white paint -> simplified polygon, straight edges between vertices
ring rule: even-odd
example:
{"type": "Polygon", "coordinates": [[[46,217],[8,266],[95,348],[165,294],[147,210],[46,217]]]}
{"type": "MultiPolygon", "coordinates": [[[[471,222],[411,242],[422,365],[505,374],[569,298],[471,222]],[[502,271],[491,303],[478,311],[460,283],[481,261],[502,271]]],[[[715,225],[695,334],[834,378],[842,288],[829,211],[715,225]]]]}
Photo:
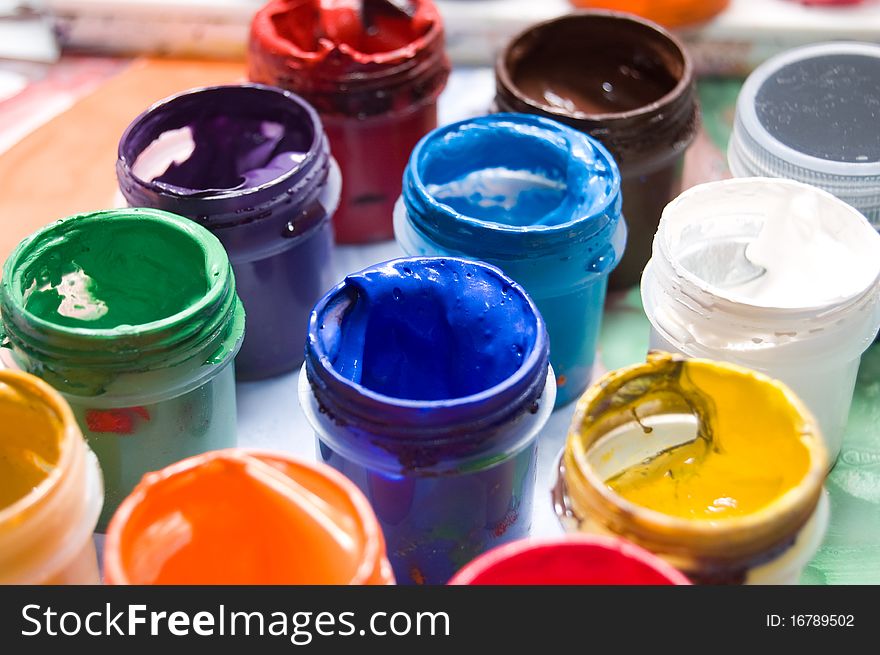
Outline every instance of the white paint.
{"type": "Polygon", "coordinates": [[[739,178],[697,186],[682,194],[665,208],[654,242],[653,253],[642,279],[642,300],[652,327],[650,347],[691,356],[728,361],[754,369],[786,383],[816,415],[832,465],[840,449],[862,352],[871,344],[880,326],[880,236],[859,212],[827,192],[794,181],[762,178],[739,178]]]}
{"type": "MultiPolygon", "coordinates": [[[[568,186],[563,182],[551,179],[527,170],[514,170],[500,167],[475,170],[460,178],[441,184],[426,184],[427,191],[439,201],[458,198],[467,199],[470,203],[483,207],[500,207],[507,211],[512,210],[520,201],[521,194],[534,193],[551,194],[555,193],[560,195],[560,202],[568,186]]],[[[542,217],[532,217],[537,220],[542,217]]]]}
{"type": "Polygon", "coordinates": [[[670,255],[703,286],[720,296],[745,304],[773,308],[821,307],[853,297],[868,288],[880,274],[880,237],[857,212],[826,194],[815,193],[808,187],[768,180],[754,180],[746,185],[725,182],[701,186],[673,201],[663,215],[668,224],[664,241],[670,255]]]}

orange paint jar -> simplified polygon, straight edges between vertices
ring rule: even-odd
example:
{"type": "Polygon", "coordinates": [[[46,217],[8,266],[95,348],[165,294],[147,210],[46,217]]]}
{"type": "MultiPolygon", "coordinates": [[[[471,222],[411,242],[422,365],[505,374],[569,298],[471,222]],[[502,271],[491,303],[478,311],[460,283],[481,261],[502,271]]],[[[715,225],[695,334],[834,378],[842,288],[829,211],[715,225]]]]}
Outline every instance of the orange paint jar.
{"type": "Polygon", "coordinates": [[[575,7],[598,9],[608,9],[629,12],[656,22],[668,27],[687,26],[706,21],[723,11],[728,5],[730,0],[570,0],[575,7]]]}
{"type": "Polygon", "coordinates": [[[103,502],[102,475],[95,456],[86,445],[70,407],[60,394],[39,378],[19,371],[0,370],[0,584],[96,584],[100,583],[96,554],[92,536],[103,502]]]}
{"type": "Polygon", "coordinates": [[[109,525],[104,552],[105,583],[112,584],[390,584],[394,582],[380,526],[364,495],[347,479],[327,466],[303,462],[280,453],[227,449],[196,456],[147,475],[120,506],[109,525]]]}

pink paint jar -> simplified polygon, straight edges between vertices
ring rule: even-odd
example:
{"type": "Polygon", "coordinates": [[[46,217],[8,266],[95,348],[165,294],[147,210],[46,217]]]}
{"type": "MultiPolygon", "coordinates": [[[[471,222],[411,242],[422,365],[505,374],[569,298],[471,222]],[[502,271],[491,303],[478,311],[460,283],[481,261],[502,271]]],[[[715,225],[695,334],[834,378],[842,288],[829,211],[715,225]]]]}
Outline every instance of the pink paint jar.
{"type": "Polygon", "coordinates": [[[619,538],[584,535],[573,535],[543,540],[521,540],[493,549],[462,568],[450,581],[450,585],[690,585],[685,575],[661,559],[638,546],[619,538]]]}
{"type": "Polygon", "coordinates": [[[272,0],[255,15],[251,28],[248,62],[249,79],[291,90],[316,107],[343,175],[342,201],[333,219],[336,240],[341,243],[361,243],[393,238],[392,217],[394,204],[400,195],[402,175],[410,153],[420,138],[437,126],[436,102],[451,70],[444,50],[443,25],[439,12],[430,0],[412,0],[412,14],[393,9],[392,3],[364,3],[362,12],[356,12],[357,3],[339,3],[331,9],[317,0],[272,0]]]}

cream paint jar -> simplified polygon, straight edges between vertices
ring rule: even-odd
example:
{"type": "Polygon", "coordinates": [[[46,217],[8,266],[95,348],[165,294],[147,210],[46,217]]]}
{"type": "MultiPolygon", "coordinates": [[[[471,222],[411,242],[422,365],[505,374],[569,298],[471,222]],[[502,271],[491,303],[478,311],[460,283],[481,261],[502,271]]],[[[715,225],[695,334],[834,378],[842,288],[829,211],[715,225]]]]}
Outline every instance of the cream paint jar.
{"type": "Polygon", "coordinates": [[[0,584],[99,584],[99,571],[92,536],[103,501],[102,475],[96,457],[87,446],[71,409],[60,393],[38,378],[24,372],[0,369],[0,584]]]}
{"type": "Polygon", "coordinates": [[[646,362],[608,373],[584,394],[578,404],[567,439],[554,496],[557,515],[566,531],[621,536],[666,560],[699,584],[795,584],[821,543],[829,518],[829,503],[822,487],[827,461],[819,430],[808,409],[785,385],[753,371],[731,364],[651,352],[646,362]]]}
{"type": "Polygon", "coordinates": [[[880,319],[880,237],[861,213],[825,191],[794,181],[765,178],[742,178],[700,185],[685,192],[665,208],[653,245],[653,253],[642,278],[641,291],[645,311],[652,325],[650,348],[736,363],[764,373],[789,385],[817,417],[832,464],[839,453],[861,356],[877,334],[880,319]]]}

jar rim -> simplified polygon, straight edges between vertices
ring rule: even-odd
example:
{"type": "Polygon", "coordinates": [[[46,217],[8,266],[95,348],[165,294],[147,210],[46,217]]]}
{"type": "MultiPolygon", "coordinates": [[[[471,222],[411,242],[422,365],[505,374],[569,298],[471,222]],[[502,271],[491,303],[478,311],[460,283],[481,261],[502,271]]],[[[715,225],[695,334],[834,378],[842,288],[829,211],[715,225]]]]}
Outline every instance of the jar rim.
{"type": "Polygon", "coordinates": [[[855,222],[864,227],[868,238],[877,238],[877,233],[866,218],[856,209],[825,190],[799,181],[773,177],[743,177],[710,182],[694,186],[683,192],[665,207],[655,236],[653,257],[665,260],[678,278],[685,281],[700,291],[725,304],[725,309],[731,313],[740,313],[754,318],[753,314],[769,315],[773,318],[793,319],[814,316],[819,312],[825,313],[842,311],[859,304],[880,285],[880,266],[872,281],[863,288],[855,291],[844,297],[830,299],[816,304],[793,307],[779,307],[771,305],[763,305],[732,297],[724,293],[723,289],[708,283],[682,265],[680,261],[670,253],[666,227],[668,223],[667,214],[676,211],[680,205],[704,194],[711,194],[717,190],[734,187],[748,187],[758,185],[787,186],[801,193],[811,194],[825,202],[830,202],[840,208],[841,212],[849,214],[855,222]]]}
{"type": "Polygon", "coordinates": [[[525,105],[533,107],[548,115],[561,120],[596,121],[605,124],[628,121],[650,116],[668,107],[685,95],[688,88],[692,86],[694,77],[694,65],[682,42],[670,32],[655,22],[626,12],[594,9],[596,10],[579,10],[531,25],[521,31],[512,38],[497,57],[496,64],[496,75],[504,89],[525,105]],[[522,41],[546,30],[551,30],[559,25],[587,21],[609,21],[623,24],[627,23],[662,37],[682,62],[682,73],[675,86],[662,96],[641,107],[619,112],[591,113],[581,111],[565,112],[551,106],[540,103],[522,92],[514,81],[510,71],[510,59],[516,48],[520,46],[522,41]]]}
{"type": "MultiPolygon", "coordinates": [[[[120,177],[130,179],[144,189],[157,194],[180,200],[196,200],[207,203],[236,199],[255,201],[254,196],[263,196],[270,191],[278,191],[279,186],[299,181],[329,156],[321,157],[322,146],[326,139],[322,124],[317,112],[308,102],[291,91],[255,82],[196,87],[171,95],[156,102],[141,113],[127,126],[120,139],[117,150],[117,166],[120,177]],[[166,112],[172,113],[180,110],[179,105],[203,100],[210,107],[217,107],[216,112],[222,115],[223,109],[211,97],[231,93],[238,93],[255,96],[253,106],[261,106],[259,96],[288,100],[287,106],[303,113],[310,125],[312,137],[304,158],[296,166],[274,178],[255,186],[242,189],[206,190],[184,193],[182,187],[154,180],[146,181],[134,173],[134,164],[144,149],[132,153],[131,141],[143,132],[148,134],[152,127],[148,124],[150,119],[166,112]]],[[[154,134],[157,139],[161,134],[154,134]]]]}
{"type": "Polygon", "coordinates": [[[14,386],[19,392],[23,391],[57,416],[60,422],[59,429],[59,458],[57,463],[47,475],[27,494],[6,507],[0,508],[0,526],[4,525],[16,516],[41,503],[58,488],[62,477],[68,474],[73,465],[78,443],[82,438],[76,419],[69,405],[60,393],[50,385],[33,374],[0,367],[0,384],[14,386]]]}
{"type": "Polygon", "coordinates": [[[329,361],[329,356],[322,342],[317,337],[323,314],[333,300],[343,295],[349,284],[348,276],[324,295],[315,306],[309,318],[306,363],[313,385],[316,375],[323,383],[338,389],[354,392],[375,408],[400,409],[416,413],[426,410],[439,410],[452,411],[477,409],[489,400],[507,392],[512,392],[536,379],[543,390],[547,366],[549,340],[543,318],[533,300],[518,283],[512,280],[496,267],[486,263],[455,257],[439,257],[408,257],[395,259],[368,267],[358,273],[365,273],[392,264],[402,266],[422,266],[428,263],[448,262],[482,269],[506,285],[524,301],[535,321],[535,343],[514,373],[503,380],[482,391],[456,398],[435,400],[418,400],[398,398],[376,391],[342,376],[329,361]]]}
{"type": "Polygon", "coordinates": [[[51,373],[60,389],[78,396],[84,389],[89,396],[100,393],[109,375],[171,367],[203,353],[212,363],[226,364],[240,348],[244,330],[244,309],[236,293],[234,274],[223,246],[208,230],[187,219],[161,210],[141,208],[89,212],[68,217],[43,228],[22,241],[6,261],[0,287],[0,336],[5,338],[15,351],[38,363],[47,374],[51,373]],[[148,221],[174,232],[199,248],[203,255],[202,268],[207,288],[197,301],[169,316],[135,326],[119,326],[112,328],[89,328],[60,325],[36,315],[26,309],[23,297],[22,277],[27,267],[27,259],[44,245],[62,237],[65,232],[86,225],[89,230],[102,221],[148,221]],[[80,369],[88,374],[87,378],[68,377],[80,369]],[[106,347],[95,349],[96,342],[106,347]]]}
{"type": "MultiPolygon", "coordinates": [[[[395,77],[398,72],[396,65],[415,56],[418,52],[429,50],[437,40],[442,38],[443,26],[440,12],[430,0],[417,0],[422,10],[428,13],[431,20],[430,29],[403,46],[382,53],[363,53],[344,43],[338,44],[334,43],[332,48],[326,48],[322,51],[305,51],[290,40],[280,36],[273,23],[273,17],[286,13],[292,9],[290,0],[271,0],[254,14],[251,26],[251,41],[260,43],[261,47],[267,47],[269,54],[291,57],[304,61],[316,61],[319,56],[338,48],[358,64],[365,67],[377,67],[375,77],[395,77]]],[[[362,70],[356,77],[339,76],[338,81],[365,81],[362,70]]]]}
{"type": "MultiPolygon", "coordinates": [[[[756,97],[763,84],[782,68],[794,63],[816,59],[829,55],[859,55],[876,60],[880,67],[880,45],[866,42],[829,42],[808,45],[785,51],[765,61],[752,72],[746,80],[737,99],[734,130],[731,136],[731,144],[734,150],[751,158],[763,154],[800,169],[804,176],[817,173],[831,178],[815,182],[822,184],[832,183],[839,185],[847,182],[853,186],[843,192],[848,196],[858,197],[859,193],[857,186],[863,182],[863,178],[880,178],[880,160],[865,162],[845,162],[826,159],[802,152],[784,143],[769,132],[758,118],[755,106],[756,97]]],[[[762,173],[770,173],[775,166],[769,163],[762,166],[762,173]]]]}
{"type": "Polygon", "coordinates": [[[229,460],[238,461],[254,459],[264,462],[274,461],[299,468],[314,471],[343,492],[351,504],[352,512],[348,515],[355,520],[363,535],[364,546],[361,561],[348,584],[359,585],[366,584],[379,573],[384,571],[385,545],[383,533],[369,502],[360,490],[347,478],[329,466],[316,462],[308,462],[283,453],[261,449],[230,448],[223,450],[211,451],[190,457],[170,465],[158,471],[146,474],[131,493],[120,504],[108,526],[104,551],[105,576],[114,584],[132,584],[122,560],[122,545],[123,533],[140,506],[147,502],[148,494],[183,477],[189,476],[200,467],[218,460],[229,460]]]}
{"type": "Polygon", "coordinates": [[[139,334],[148,335],[161,331],[183,320],[195,317],[219,300],[229,283],[220,272],[229,268],[228,258],[219,240],[204,228],[189,220],[162,210],[146,208],[127,208],[82,213],[61,219],[43,228],[22,241],[10,255],[4,267],[3,295],[11,302],[13,309],[34,325],[55,333],[78,337],[97,338],[126,336],[130,334],[117,328],[86,328],[61,325],[40,317],[26,309],[21,289],[22,260],[46,241],[56,237],[56,233],[65,230],[74,225],[79,226],[87,222],[105,220],[148,221],[155,222],[185,235],[202,248],[206,255],[205,272],[217,271],[216,275],[210,275],[211,282],[203,297],[191,305],[169,316],[136,326],[139,334]]]}
{"type": "Polygon", "coordinates": [[[574,551],[597,549],[615,554],[625,561],[634,561],[644,568],[657,574],[671,584],[680,585],[692,585],[691,581],[682,572],[649,551],[620,537],[580,533],[561,536],[519,540],[499,546],[481,555],[467,564],[456,573],[448,584],[453,585],[462,585],[483,584],[478,579],[502,563],[525,557],[532,553],[561,548],[574,551]]]}
{"type": "Polygon", "coordinates": [[[490,234],[503,242],[496,245],[497,250],[515,252],[519,255],[532,256],[552,247],[558,242],[570,243],[572,239],[585,240],[599,234],[620,220],[621,180],[617,164],[608,149],[593,137],[548,118],[531,114],[509,113],[498,113],[462,120],[436,129],[424,136],[414,148],[404,173],[403,201],[408,214],[416,225],[439,243],[443,244],[462,236],[459,232],[490,234]],[[422,177],[422,168],[433,143],[442,140],[449,135],[475,126],[502,131],[506,135],[513,127],[525,125],[545,131],[548,135],[563,138],[567,148],[558,148],[559,159],[568,166],[577,165],[586,177],[592,176],[593,163],[585,158],[572,156],[572,150],[575,145],[594,155],[607,169],[609,177],[605,198],[587,211],[561,223],[550,225],[528,225],[518,226],[467,216],[434,197],[422,177]],[[441,230],[441,223],[451,229],[452,237],[445,234],[451,230],[441,230]],[[427,219],[429,214],[441,220],[435,221],[427,219]],[[516,240],[516,249],[508,240],[516,240]],[[526,245],[520,240],[529,240],[526,245]]]}
{"type": "Polygon", "coordinates": [[[808,408],[786,385],[763,374],[735,364],[705,359],[689,358],[653,351],[647,361],[629,366],[610,373],[590,388],[579,400],[571,422],[561,463],[564,467],[564,478],[570,497],[573,491],[572,508],[578,515],[577,507],[586,499],[593,507],[604,507],[603,514],[624,526],[636,542],[653,550],[668,552],[678,546],[696,555],[721,560],[748,559],[761,555],[764,549],[780,544],[802,527],[810,517],[821,495],[827,467],[827,455],[816,420],[808,408]],[[749,377],[761,384],[771,386],[791,404],[800,420],[799,437],[809,456],[809,466],[798,484],[755,511],[743,516],[728,517],[718,521],[691,519],[670,515],[630,501],[610,489],[590,464],[586,454],[602,435],[585,444],[580,430],[591,410],[601,399],[605,389],[603,382],[611,376],[630,376],[633,380],[657,360],[684,361],[689,365],[722,368],[736,375],[749,377]]]}

